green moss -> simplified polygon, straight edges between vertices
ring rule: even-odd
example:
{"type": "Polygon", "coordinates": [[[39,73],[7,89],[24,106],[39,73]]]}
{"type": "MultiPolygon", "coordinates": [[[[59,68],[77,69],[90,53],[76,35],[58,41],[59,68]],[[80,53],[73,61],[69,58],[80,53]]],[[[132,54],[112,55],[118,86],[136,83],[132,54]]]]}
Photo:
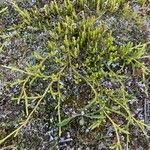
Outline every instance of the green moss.
{"type": "Polygon", "coordinates": [[[23,75],[22,79],[16,82],[11,86],[18,85],[22,88],[19,96],[15,95],[15,99],[19,105],[22,100],[25,105],[26,118],[17,129],[0,141],[2,143],[13,135],[16,135],[23,127],[27,125],[35,112],[40,106],[41,102],[50,97],[54,102],[52,103],[57,111],[58,134],[61,135],[65,128],[64,126],[68,126],[70,122],[77,118],[80,120],[80,125],[86,125],[90,130],[92,134],[96,128],[103,128],[109,121],[113,128],[116,136],[116,143],[113,143],[112,149],[122,149],[120,135],[124,135],[126,138],[126,144],[129,145],[129,129],[130,125],[138,126],[146,136],[144,122],[139,120],[134,117],[128,105],[128,104],[132,97],[126,89],[125,84],[129,74],[125,72],[127,67],[131,77],[134,73],[134,70],[138,69],[142,71],[142,76],[147,75],[150,71],[140,59],[145,55],[148,43],[136,43],[128,41],[128,43],[116,44],[116,38],[113,32],[104,24],[99,21],[99,16],[103,14],[110,15],[120,12],[119,8],[124,8],[124,12],[120,14],[123,17],[127,17],[131,12],[132,18],[138,19],[136,17],[127,7],[129,7],[128,2],[121,0],[110,0],[112,1],[94,0],[90,1],[84,0],[78,0],[73,2],[69,0],[65,0],[61,2],[55,0],[44,6],[41,12],[36,6],[28,10],[19,8],[17,4],[13,3],[14,8],[19,14],[21,18],[20,22],[11,26],[11,29],[16,31],[21,38],[24,31],[29,31],[33,34],[44,32],[48,37],[44,43],[42,50],[33,52],[34,63],[29,64],[22,70],[16,67],[2,65],[2,67],[9,69],[13,71],[21,72],[23,75]],[[62,109],[65,104],[70,104],[75,107],[76,115],[70,117],[64,114],[62,109]],[[74,93],[74,88],[82,89],[82,85],[85,88],[84,93],[74,93]],[[40,84],[44,84],[42,89],[35,90],[35,86],[40,84]],[[35,107],[31,110],[30,101],[36,102],[35,107]],[[103,84],[109,80],[110,85],[103,84]],[[86,118],[90,120],[86,122],[86,118]],[[123,124],[121,124],[121,120],[123,120],[123,124]],[[72,89],[71,92],[67,89],[72,89]]]}

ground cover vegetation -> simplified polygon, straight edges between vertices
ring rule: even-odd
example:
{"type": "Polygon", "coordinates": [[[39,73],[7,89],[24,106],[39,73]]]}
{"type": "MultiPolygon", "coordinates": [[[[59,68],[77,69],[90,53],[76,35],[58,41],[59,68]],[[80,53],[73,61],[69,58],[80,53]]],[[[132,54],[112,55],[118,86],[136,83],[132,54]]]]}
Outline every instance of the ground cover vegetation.
{"type": "MultiPolygon", "coordinates": [[[[53,0],[51,1],[38,1],[32,6],[25,2],[18,2],[12,1],[1,6],[0,13],[0,36],[1,78],[6,81],[1,94],[1,101],[9,101],[17,110],[17,121],[9,126],[8,119],[1,117],[2,121],[1,126],[0,143],[3,147],[12,143],[17,143],[18,147],[27,148],[24,144],[26,140],[24,133],[32,123],[36,120],[34,126],[41,123],[38,119],[42,119],[42,123],[47,123],[42,129],[43,131],[53,129],[52,137],[57,137],[50,140],[50,145],[43,146],[45,149],[74,148],[81,144],[83,149],[90,147],[90,149],[114,149],[118,150],[125,149],[134,149],[135,144],[131,142],[134,138],[134,131],[136,130],[144,142],[145,149],[148,149],[149,137],[148,133],[149,125],[144,122],[144,117],[140,117],[134,113],[138,106],[143,110],[144,101],[149,99],[149,76],[150,70],[149,62],[150,56],[149,41],[147,25],[148,15],[148,1],[141,0],[135,2],[123,0],[53,0]],[[61,138],[69,132],[77,137],[72,139],[69,135],[71,146],[65,145],[67,142],[61,142],[61,138]],[[8,74],[13,76],[8,78],[8,74]],[[137,104],[134,109],[135,102],[137,104]],[[110,134],[107,134],[109,129],[110,134]]],[[[34,143],[32,149],[43,149],[34,143]]],[[[6,105],[2,102],[1,108],[6,105]]]]}

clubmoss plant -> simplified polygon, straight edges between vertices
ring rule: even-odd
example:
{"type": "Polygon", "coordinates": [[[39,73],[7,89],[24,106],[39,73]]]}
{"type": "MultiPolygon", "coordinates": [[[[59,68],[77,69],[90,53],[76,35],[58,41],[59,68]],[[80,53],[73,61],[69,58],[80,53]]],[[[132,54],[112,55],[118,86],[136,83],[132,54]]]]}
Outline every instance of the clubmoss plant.
{"type": "MultiPolygon", "coordinates": [[[[27,126],[28,122],[32,119],[33,113],[36,113],[42,101],[44,101],[46,97],[52,97],[52,99],[56,104],[55,109],[57,110],[58,124],[58,133],[60,137],[66,125],[76,118],[80,118],[80,125],[86,124],[86,118],[89,119],[88,127],[91,131],[97,128],[103,127],[106,123],[110,122],[114,130],[116,137],[116,141],[111,147],[111,149],[122,150],[122,145],[120,136],[123,135],[126,137],[126,148],[127,150],[130,139],[130,126],[133,125],[139,127],[146,136],[145,128],[146,126],[143,121],[137,119],[132,113],[128,105],[133,96],[126,89],[125,84],[129,74],[125,71],[127,67],[129,68],[132,76],[135,70],[140,70],[143,78],[150,73],[149,69],[140,58],[143,58],[150,43],[140,43],[137,45],[131,42],[120,45],[115,44],[115,38],[110,30],[104,25],[98,22],[99,16],[106,13],[115,13],[121,7],[129,4],[123,0],[112,0],[108,1],[100,0],[77,0],[73,1],[69,0],[60,1],[54,0],[44,6],[42,11],[35,6],[29,10],[21,9],[16,3],[11,2],[16,12],[18,12],[21,18],[19,24],[14,24],[11,30],[16,30],[19,36],[22,37],[21,33],[29,29],[33,32],[45,31],[49,36],[45,49],[42,52],[34,51],[35,64],[28,64],[22,70],[16,66],[11,66],[1,65],[2,68],[22,73],[22,78],[10,84],[10,88],[16,85],[20,86],[20,95],[14,95],[13,100],[16,100],[18,104],[24,101],[25,109],[26,119],[19,124],[18,128],[4,138],[0,140],[0,144],[4,143],[9,138],[12,136],[16,136],[23,127],[27,126]],[[75,109],[76,109],[77,114],[72,116],[63,115],[62,106],[67,104],[68,100],[72,102],[72,105],[77,104],[75,109]],[[84,91],[84,96],[76,94],[72,90],[70,95],[67,86],[71,89],[74,87],[81,87],[84,85],[88,89],[84,91]],[[32,86],[38,82],[36,81],[44,83],[45,90],[43,89],[39,92],[33,91],[32,86]],[[31,110],[31,101],[36,105],[31,110]],[[104,81],[109,81],[110,85],[106,85],[104,81]]],[[[0,14],[4,12],[7,8],[0,10],[0,14]]]]}

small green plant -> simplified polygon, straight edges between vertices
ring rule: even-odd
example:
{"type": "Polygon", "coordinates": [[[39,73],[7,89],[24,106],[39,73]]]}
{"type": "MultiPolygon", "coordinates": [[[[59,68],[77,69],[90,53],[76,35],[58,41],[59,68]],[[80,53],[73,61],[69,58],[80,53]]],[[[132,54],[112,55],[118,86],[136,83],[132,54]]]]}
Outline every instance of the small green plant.
{"type": "Polygon", "coordinates": [[[6,7],[1,10],[0,11],[0,15],[5,12],[8,8],[9,7],[6,7]]]}
{"type": "MultiPolygon", "coordinates": [[[[41,30],[47,32],[49,36],[49,39],[46,44],[46,48],[42,53],[38,52],[34,52],[35,64],[28,64],[23,70],[13,66],[0,65],[2,67],[11,70],[15,72],[19,72],[23,74],[22,79],[10,84],[11,88],[16,85],[20,86],[20,94],[14,96],[13,100],[16,100],[19,105],[23,100],[25,107],[26,119],[20,123],[20,126],[15,130],[4,138],[0,140],[0,145],[12,136],[16,136],[21,129],[26,126],[31,119],[34,112],[36,112],[42,101],[47,97],[52,97],[53,101],[57,102],[55,108],[57,111],[59,134],[60,137],[63,131],[63,127],[68,125],[75,118],[81,118],[80,124],[84,124],[84,119],[89,117],[90,121],[89,128],[91,131],[105,125],[108,121],[112,126],[116,135],[116,143],[110,147],[113,149],[122,150],[120,135],[126,136],[127,150],[128,148],[130,134],[129,129],[130,125],[138,126],[147,137],[145,130],[146,126],[143,121],[137,120],[133,115],[128,105],[129,100],[133,97],[125,89],[125,83],[128,77],[124,72],[126,66],[130,66],[134,69],[142,69],[142,75],[144,76],[150,73],[150,71],[141,60],[145,53],[147,47],[149,43],[134,45],[135,44],[130,42],[120,46],[115,44],[115,37],[113,37],[112,32],[105,26],[97,23],[98,13],[101,12],[107,12],[115,13],[119,7],[126,4],[124,0],[112,0],[108,1],[98,0],[93,0],[89,1],[85,0],[77,0],[73,1],[69,0],[65,0],[61,3],[55,0],[54,0],[49,3],[51,4],[46,4],[41,12],[35,7],[30,9],[29,11],[20,9],[17,4],[13,3],[14,8],[20,15],[22,19],[19,23],[12,28],[16,30],[21,37],[21,32],[26,30],[30,27],[36,32],[41,30]],[[71,117],[66,116],[62,114],[62,106],[67,103],[67,99],[71,99],[71,98],[65,85],[65,78],[67,81],[68,75],[73,85],[79,87],[84,84],[89,90],[87,94],[85,90],[86,100],[81,95],[78,99],[76,94],[74,97],[79,106],[81,101],[84,101],[84,106],[77,108],[78,114],[71,117]],[[34,84],[38,86],[38,82],[44,83],[46,89],[43,89],[39,92],[31,92],[34,84]],[[104,80],[110,81],[113,86],[109,87],[103,85],[104,80]],[[34,108],[31,111],[30,104],[32,100],[35,104],[34,108]],[[96,12],[94,16],[90,14],[90,10],[96,12]],[[119,64],[119,69],[112,66],[116,64],[119,64]],[[120,124],[120,120],[124,120],[124,124],[120,124]],[[114,114],[116,115],[118,119],[115,118],[114,114]]],[[[6,11],[3,8],[1,12],[6,11]]],[[[74,102],[72,99],[72,105],[74,102]]]]}

